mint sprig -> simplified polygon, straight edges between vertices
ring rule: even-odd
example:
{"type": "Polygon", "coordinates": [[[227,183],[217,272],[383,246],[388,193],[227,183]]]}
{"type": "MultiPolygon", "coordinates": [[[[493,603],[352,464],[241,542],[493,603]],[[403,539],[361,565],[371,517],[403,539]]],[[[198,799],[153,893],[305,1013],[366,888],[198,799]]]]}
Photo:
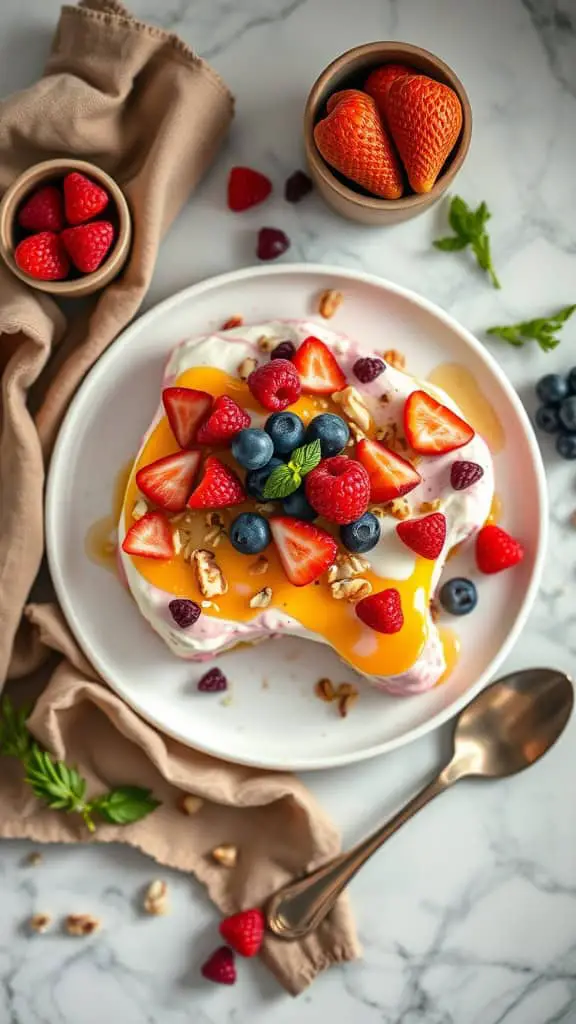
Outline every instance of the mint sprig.
{"type": "Polygon", "coordinates": [[[519,347],[534,339],[544,352],[552,351],[559,345],[561,339],[556,336],[557,333],[576,310],[576,304],[562,309],[557,313],[547,318],[537,318],[511,325],[503,326],[495,326],[488,329],[487,334],[491,336],[497,336],[512,346],[519,347]]]}
{"type": "Polygon", "coordinates": [[[263,490],[263,497],[267,500],[280,500],[295,492],[301,485],[304,477],[321,462],[321,447],[320,440],[318,439],[294,450],[288,464],[276,467],[268,478],[263,490]]]}
{"type": "Polygon", "coordinates": [[[454,236],[448,236],[435,240],[432,244],[441,251],[452,252],[462,250],[470,246],[481,269],[487,272],[494,287],[500,289],[501,285],[496,274],[492,261],[489,235],[486,230],[486,225],[491,216],[485,202],[480,203],[476,210],[471,209],[461,197],[455,196],[451,202],[449,212],[449,222],[454,232],[454,236]]]}
{"type": "Polygon", "coordinates": [[[26,725],[30,708],[15,709],[10,699],[6,695],[0,703],[0,754],[17,758],[24,766],[26,780],[36,797],[52,809],[79,814],[90,832],[95,831],[94,814],[110,823],[125,824],[137,821],[151,813],[159,804],[148,789],[132,786],[121,786],[90,800],[86,800],[86,781],[75,768],[55,759],[34,741],[26,725]]]}

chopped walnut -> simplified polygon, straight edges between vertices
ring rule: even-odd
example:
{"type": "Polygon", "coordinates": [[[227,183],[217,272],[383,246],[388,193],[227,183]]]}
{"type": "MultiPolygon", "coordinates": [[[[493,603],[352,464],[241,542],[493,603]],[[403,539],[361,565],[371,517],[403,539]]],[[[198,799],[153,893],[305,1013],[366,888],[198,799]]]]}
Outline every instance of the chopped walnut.
{"type": "Polygon", "coordinates": [[[359,427],[354,422],[350,421],[349,426],[352,439],[352,444],[360,441],[365,439],[366,435],[364,431],[359,427]]]}
{"type": "Polygon", "coordinates": [[[382,356],[385,361],[394,368],[402,370],[406,364],[405,356],[397,350],[393,349],[390,349],[383,352],[382,356]]]}
{"type": "Polygon", "coordinates": [[[29,921],[29,929],[35,933],[40,934],[45,933],[52,924],[52,917],[46,913],[37,913],[33,915],[29,921]]]}
{"type": "Polygon", "coordinates": [[[343,296],[342,292],[332,289],[327,289],[321,293],[319,298],[318,309],[319,314],[325,319],[329,319],[333,317],[343,301],[343,296]]]}
{"type": "Polygon", "coordinates": [[[168,903],[168,888],[166,883],[162,880],[157,879],[150,883],[144,895],[143,906],[144,911],[150,915],[161,916],[166,914],[169,908],[168,903]]]}
{"type": "Polygon", "coordinates": [[[371,424],[371,417],[369,412],[360,393],[355,387],[350,385],[340,391],[336,392],[332,394],[332,400],[336,405],[340,405],[344,414],[349,421],[357,425],[362,431],[369,431],[371,424]]]}
{"type": "Polygon", "coordinates": [[[213,552],[203,549],[196,549],[193,553],[193,557],[197,581],[200,590],[203,596],[208,599],[226,594],[228,589],[228,584],[217,562],[213,552]]]}
{"type": "Polygon", "coordinates": [[[256,502],[255,507],[257,512],[262,515],[271,514],[274,510],[275,507],[273,502],[263,502],[265,503],[256,502]]]}
{"type": "Polygon", "coordinates": [[[263,335],[257,341],[258,348],[265,353],[270,353],[278,345],[278,341],[276,337],[263,335]]]}
{"type": "Polygon", "coordinates": [[[377,428],[375,435],[376,439],[382,442],[388,448],[400,454],[405,453],[408,449],[408,443],[402,434],[396,421],[391,421],[384,427],[377,428]]]}
{"type": "Polygon", "coordinates": [[[398,520],[403,520],[409,518],[411,514],[411,510],[408,501],[404,498],[397,498],[386,504],[385,508],[388,513],[398,520]]]}
{"type": "Polygon", "coordinates": [[[315,684],[314,691],[316,695],[324,702],[332,702],[336,697],[336,692],[333,684],[331,680],[327,678],[322,678],[315,684]]]}
{"type": "Polygon", "coordinates": [[[423,515],[425,514],[432,513],[438,511],[442,506],[442,500],[438,498],[430,501],[425,501],[421,502],[418,508],[418,512],[423,515]]]}
{"type": "Polygon", "coordinates": [[[337,557],[336,560],[328,570],[327,577],[329,583],[331,584],[336,581],[350,579],[361,574],[369,570],[371,564],[362,555],[345,552],[340,552],[337,557]]]}
{"type": "Polygon", "coordinates": [[[204,800],[198,796],[193,794],[182,794],[179,799],[177,805],[179,810],[184,814],[188,816],[196,815],[204,804],[204,800]]]}
{"type": "Polygon", "coordinates": [[[214,860],[221,865],[227,868],[232,868],[236,865],[238,857],[238,851],[235,846],[228,844],[224,844],[213,849],[211,855],[214,860]]]}
{"type": "Polygon", "coordinates": [[[346,600],[352,603],[362,599],[367,596],[372,592],[372,586],[369,581],[361,577],[357,577],[350,579],[335,580],[331,585],[331,589],[332,597],[336,600],[346,600]]]}
{"type": "Polygon", "coordinates": [[[257,560],[248,567],[248,571],[249,575],[261,575],[267,572],[269,568],[269,562],[266,556],[260,555],[257,560]]]}
{"type": "Polygon", "coordinates": [[[90,935],[99,930],[100,926],[100,921],[91,915],[85,914],[75,915],[71,914],[66,917],[65,922],[65,929],[69,935],[76,937],[82,937],[90,935]]]}
{"type": "Polygon", "coordinates": [[[267,608],[271,601],[273,593],[271,587],[264,587],[251,598],[249,604],[251,608],[267,608]]]}
{"type": "Polygon", "coordinates": [[[244,321],[244,317],[238,314],[232,316],[223,323],[220,329],[223,330],[227,330],[235,328],[243,325],[244,321]]]}
{"type": "Polygon", "coordinates": [[[131,515],[134,520],[138,520],[142,518],[149,510],[148,504],[143,498],[139,498],[134,504],[131,515]]]}
{"type": "Polygon", "coordinates": [[[340,717],[345,718],[347,716],[358,699],[358,691],[348,693],[340,697],[338,705],[338,710],[340,717]]]}
{"type": "Polygon", "coordinates": [[[252,357],[246,357],[239,365],[237,371],[239,378],[244,381],[247,380],[250,375],[256,368],[258,364],[256,359],[252,357]]]}
{"type": "Polygon", "coordinates": [[[336,693],[336,697],[341,698],[346,697],[352,694],[358,694],[358,690],[353,684],[347,683],[341,683],[338,687],[336,693]]]}

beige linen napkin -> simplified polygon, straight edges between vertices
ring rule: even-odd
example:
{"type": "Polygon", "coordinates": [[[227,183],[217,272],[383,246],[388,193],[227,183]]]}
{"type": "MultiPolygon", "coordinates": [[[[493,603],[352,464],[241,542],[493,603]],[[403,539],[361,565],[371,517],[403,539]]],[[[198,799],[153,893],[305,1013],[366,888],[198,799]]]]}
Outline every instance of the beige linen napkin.
{"type": "MultiPolygon", "coordinates": [[[[126,192],[134,217],[134,246],[125,272],[68,324],[50,299],[25,287],[0,266],[0,369],[2,373],[0,453],[0,686],[7,676],[14,699],[40,695],[29,723],[37,739],[57,756],[77,764],[88,781],[90,794],[126,782],[150,787],[163,804],[151,816],[126,828],[99,826],[95,841],[124,841],[140,848],[162,863],[195,873],[223,913],[259,904],[286,879],[336,853],[340,844],[335,830],[305,788],[293,776],[234,766],[188,749],[145,724],[102,683],[78,649],[56,605],[25,605],[43,555],[42,497],[45,461],[66,406],[83,375],[137,310],[150,280],[160,238],[209,164],[234,113],[231,95],[215,73],[175,36],[135,21],[116,0],[86,0],[77,7],[63,8],[45,76],[34,86],[0,104],[0,188],[5,188],[17,173],[39,159],[68,154],[93,160],[117,178],[126,192]],[[237,868],[225,870],[210,860],[209,851],[223,843],[234,843],[240,852],[237,868]],[[176,807],[179,792],[194,792],[206,800],[198,814],[187,818],[176,807]]],[[[299,944],[266,938],[262,957],[288,991],[298,994],[325,965],[355,958],[359,950],[347,903],[344,899],[317,933],[299,944]]],[[[0,836],[73,843],[87,838],[77,820],[42,808],[22,783],[21,767],[7,758],[0,763],[0,836]]]]}

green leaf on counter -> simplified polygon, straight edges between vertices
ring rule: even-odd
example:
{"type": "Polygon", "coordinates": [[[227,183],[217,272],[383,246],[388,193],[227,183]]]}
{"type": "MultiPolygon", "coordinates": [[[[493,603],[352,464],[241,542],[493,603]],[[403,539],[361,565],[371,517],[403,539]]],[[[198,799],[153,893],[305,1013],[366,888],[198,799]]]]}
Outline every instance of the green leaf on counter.
{"type": "Polygon", "coordinates": [[[561,339],[557,337],[557,333],[576,310],[576,304],[562,308],[558,313],[546,318],[537,318],[511,325],[503,326],[495,326],[488,329],[487,334],[491,336],[495,336],[516,347],[520,347],[530,341],[536,341],[543,351],[548,352],[556,348],[559,344],[561,339]]]}
{"type": "Polygon", "coordinates": [[[439,251],[452,252],[463,250],[469,246],[474,254],[480,268],[488,274],[494,287],[499,289],[501,285],[496,275],[492,260],[489,234],[486,230],[486,225],[491,216],[485,202],[480,203],[476,210],[471,209],[461,197],[455,196],[451,201],[448,217],[450,226],[454,232],[454,236],[447,236],[436,240],[432,243],[439,251]]]}

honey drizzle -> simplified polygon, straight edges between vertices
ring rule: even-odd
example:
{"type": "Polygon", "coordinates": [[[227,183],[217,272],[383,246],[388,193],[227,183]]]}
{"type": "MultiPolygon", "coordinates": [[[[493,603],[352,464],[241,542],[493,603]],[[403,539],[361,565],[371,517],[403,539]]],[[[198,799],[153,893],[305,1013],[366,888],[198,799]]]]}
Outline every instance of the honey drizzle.
{"type": "Polygon", "coordinates": [[[449,627],[439,626],[439,633],[446,663],[446,667],[443,673],[437,682],[436,686],[442,685],[450,676],[457,664],[460,656],[461,646],[461,641],[459,636],[449,627]]]}
{"type": "Polygon", "coordinates": [[[121,467],[116,476],[113,489],[110,514],[98,519],[88,528],[85,539],[85,550],[88,557],[92,562],[116,574],[117,566],[117,529],[123,506],[125,492],[133,465],[132,459],[121,467]]]}

